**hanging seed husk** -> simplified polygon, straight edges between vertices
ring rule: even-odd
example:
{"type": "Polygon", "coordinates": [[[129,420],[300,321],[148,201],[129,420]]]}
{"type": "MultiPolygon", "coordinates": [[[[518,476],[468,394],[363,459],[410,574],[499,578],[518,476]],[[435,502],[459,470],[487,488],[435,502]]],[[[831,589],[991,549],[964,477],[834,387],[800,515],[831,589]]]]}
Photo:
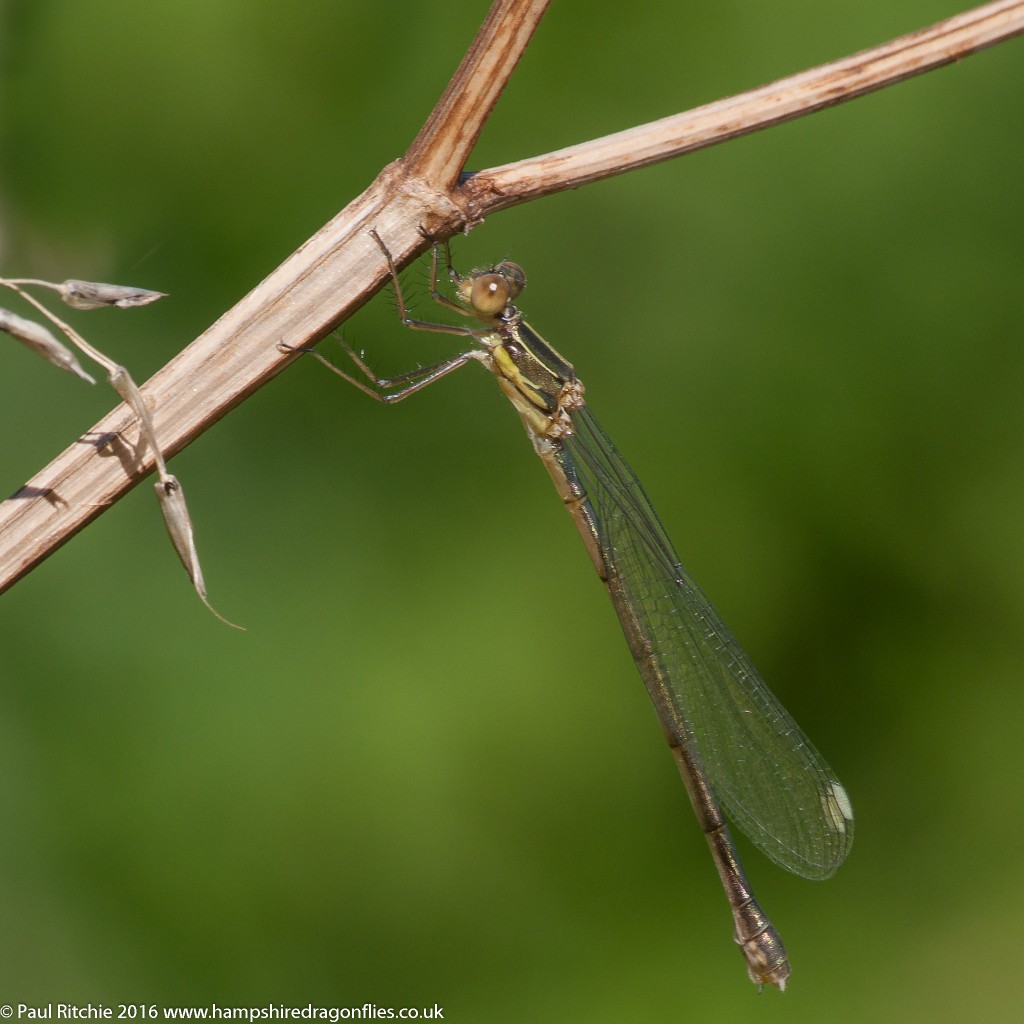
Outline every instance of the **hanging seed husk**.
{"type": "Polygon", "coordinates": [[[0,309],[0,329],[21,342],[54,365],[73,374],[90,383],[95,383],[95,379],[84,370],[71,350],[61,342],[45,327],[5,309],[0,309]]]}
{"type": "Polygon", "coordinates": [[[165,296],[165,293],[135,287],[78,280],[65,280],[57,289],[63,302],[70,307],[82,310],[87,310],[110,306],[121,308],[129,308],[147,305],[165,296]]]}
{"type": "Polygon", "coordinates": [[[208,599],[204,580],[194,539],[192,523],[181,486],[176,477],[166,473],[154,485],[167,530],[177,553],[198,595],[210,611],[227,625],[240,630],[244,628],[232,623],[213,608],[208,599]]]}

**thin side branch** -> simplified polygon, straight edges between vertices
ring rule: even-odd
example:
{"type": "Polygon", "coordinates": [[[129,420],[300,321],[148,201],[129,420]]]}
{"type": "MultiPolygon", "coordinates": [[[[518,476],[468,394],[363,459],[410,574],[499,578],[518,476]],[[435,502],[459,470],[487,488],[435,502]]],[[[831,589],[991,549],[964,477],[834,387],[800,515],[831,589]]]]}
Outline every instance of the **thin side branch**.
{"type": "Polygon", "coordinates": [[[466,183],[462,191],[483,217],[500,209],[662,161],[821,110],[959,60],[978,51],[1024,33],[1024,0],[997,0],[869,50],[679,114],[564,149],[479,172],[466,183]]]}
{"type": "Polygon", "coordinates": [[[406,154],[404,164],[406,172],[438,189],[451,189],[455,184],[494,106],[520,59],[551,0],[497,0],[448,86],[406,154]]]}
{"type": "MultiPolygon", "coordinates": [[[[314,344],[372,296],[388,279],[388,266],[369,231],[377,230],[399,266],[426,250],[428,237],[443,239],[469,228],[494,211],[719,142],[838,103],[952,61],[1024,31],[1024,0],[999,0],[872,50],[698,109],[571,148],[482,172],[458,186],[458,173],[549,0],[497,0],[458,72],[406,156],[383,170],[374,183],[140,389],[166,457],[173,455],[296,359],[295,349],[314,344]]],[[[0,506],[0,592],[6,589],[116,501],[153,469],[152,451],[137,456],[136,419],[128,406],[118,406],[0,506]]]]}

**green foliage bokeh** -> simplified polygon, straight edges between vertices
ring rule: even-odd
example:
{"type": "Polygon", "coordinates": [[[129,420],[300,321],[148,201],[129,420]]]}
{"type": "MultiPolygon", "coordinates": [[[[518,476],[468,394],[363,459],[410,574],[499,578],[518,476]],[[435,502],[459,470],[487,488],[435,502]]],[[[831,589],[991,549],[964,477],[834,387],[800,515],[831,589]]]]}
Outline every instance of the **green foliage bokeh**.
{"type": "MultiPolygon", "coordinates": [[[[1005,1019],[1017,1002],[1013,926],[1022,904],[1020,750],[1024,534],[1024,162],[1022,45],[1018,40],[848,105],[641,172],[499,214],[455,247],[461,266],[511,256],[531,280],[521,303],[538,329],[575,364],[600,419],[641,475],[680,552],[771,684],[843,778],[859,816],[851,861],[827,884],[791,879],[750,850],[745,865],[792,954],[792,989],[757,999],[731,946],[727,907],[610,607],[570,524],[498,389],[473,367],[389,411],[307,362],[293,366],[172,461],[188,493],[213,604],[248,632],[226,630],[191,595],[145,485],[95,522],[0,601],[0,1002],[431,1006],[462,1022],[772,1019],[816,1021],[1005,1019]]],[[[12,0],[0,5],[0,259],[7,275],[114,280],[170,292],[156,307],[78,315],[75,324],[143,381],[264,276],[406,148],[468,45],[487,3],[391,5],[300,0],[290,3],[12,0]]],[[[553,6],[486,131],[470,166],[492,166],[654,119],[875,44],[955,13],[955,6],[913,1],[732,7],[657,3],[618,10],[567,0],[553,6]]],[[[10,494],[115,402],[8,343],[0,346],[3,488],[10,494]]],[[[346,325],[345,335],[384,374],[449,355],[453,339],[404,333],[383,296],[346,325]]],[[[411,293],[426,299],[422,267],[406,273],[411,293]]]]}

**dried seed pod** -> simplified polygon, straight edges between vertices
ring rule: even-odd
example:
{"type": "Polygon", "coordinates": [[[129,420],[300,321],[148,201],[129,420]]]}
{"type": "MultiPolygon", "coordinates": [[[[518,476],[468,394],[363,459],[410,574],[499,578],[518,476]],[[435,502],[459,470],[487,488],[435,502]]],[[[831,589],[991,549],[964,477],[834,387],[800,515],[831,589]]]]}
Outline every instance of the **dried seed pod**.
{"type": "Polygon", "coordinates": [[[78,280],[67,280],[57,287],[62,301],[70,307],[82,310],[94,309],[109,306],[128,308],[146,305],[166,296],[165,293],[135,287],[78,280]]]}
{"type": "Polygon", "coordinates": [[[169,475],[154,484],[163,517],[173,544],[192,582],[200,596],[205,598],[206,593],[205,585],[195,545],[192,524],[181,486],[176,477],[169,475]]]}
{"type": "Polygon", "coordinates": [[[52,364],[73,374],[90,383],[95,383],[94,378],[85,371],[69,348],[62,343],[45,327],[5,309],[0,309],[0,329],[20,341],[52,364]]]}
{"type": "Polygon", "coordinates": [[[192,523],[181,486],[176,477],[166,473],[154,485],[167,529],[176,551],[196,591],[209,610],[226,624],[236,629],[243,629],[225,618],[213,608],[207,598],[206,588],[194,539],[192,523]]]}

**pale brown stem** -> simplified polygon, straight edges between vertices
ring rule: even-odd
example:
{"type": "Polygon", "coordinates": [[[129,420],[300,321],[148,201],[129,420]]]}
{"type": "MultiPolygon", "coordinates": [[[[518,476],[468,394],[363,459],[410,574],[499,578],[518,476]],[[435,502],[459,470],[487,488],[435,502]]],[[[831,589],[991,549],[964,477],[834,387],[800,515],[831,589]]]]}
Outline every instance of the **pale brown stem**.
{"type": "Polygon", "coordinates": [[[571,147],[479,172],[466,183],[463,191],[483,214],[658,162],[778,124],[863,95],[955,61],[1024,32],[1024,0],[999,0],[973,9],[936,24],[850,56],[698,108],[571,147]]]}
{"type": "Polygon", "coordinates": [[[406,173],[439,188],[453,188],[492,110],[549,4],[550,0],[499,0],[493,6],[445,91],[406,154],[403,161],[406,173]]]}
{"type": "MultiPolygon", "coordinates": [[[[428,236],[442,239],[469,228],[496,210],[745,134],[851,98],[952,61],[1024,31],[1024,0],[1000,0],[855,56],[695,110],[551,154],[484,171],[458,185],[458,173],[549,0],[497,0],[459,70],[405,157],[384,169],[373,184],[141,388],[167,458],[177,452],[296,358],[292,349],[314,343],[362,305],[388,280],[388,267],[369,230],[377,229],[399,266],[426,249],[428,236]]],[[[152,452],[135,459],[134,414],[121,404],[0,506],[0,591],[6,589],[127,492],[152,469],[152,452]]]]}

